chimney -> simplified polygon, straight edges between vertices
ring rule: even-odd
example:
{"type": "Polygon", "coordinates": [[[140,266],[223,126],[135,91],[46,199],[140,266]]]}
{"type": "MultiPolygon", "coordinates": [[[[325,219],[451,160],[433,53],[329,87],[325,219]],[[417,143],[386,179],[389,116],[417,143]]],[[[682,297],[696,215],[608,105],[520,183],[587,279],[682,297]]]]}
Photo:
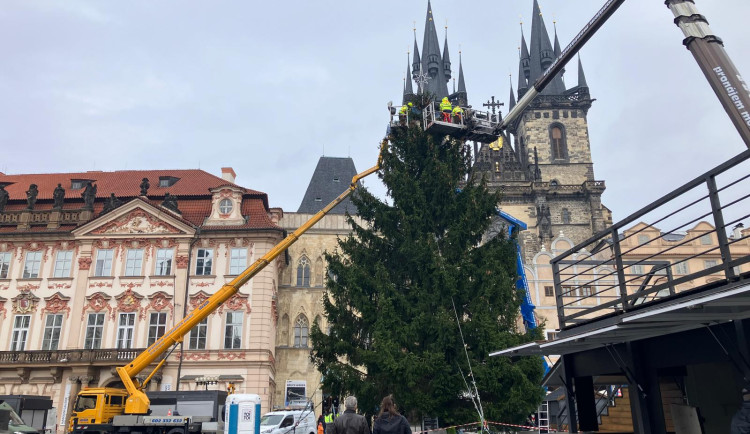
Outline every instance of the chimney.
{"type": "Polygon", "coordinates": [[[236,174],[232,167],[222,167],[221,170],[223,179],[231,183],[235,183],[236,174]]]}

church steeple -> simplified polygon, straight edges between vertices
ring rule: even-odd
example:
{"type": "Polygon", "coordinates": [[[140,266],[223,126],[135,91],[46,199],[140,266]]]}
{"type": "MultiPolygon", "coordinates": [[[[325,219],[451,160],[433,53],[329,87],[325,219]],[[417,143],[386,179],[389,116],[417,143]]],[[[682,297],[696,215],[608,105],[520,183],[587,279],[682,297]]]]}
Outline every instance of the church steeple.
{"type": "Polygon", "coordinates": [[[421,67],[421,58],[419,52],[419,48],[417,43],[416,34],[416,28],[414,28],[414,52],[412,64],[412,79],[416,79],[417,74],[419,74],[421,67]]]}
{"type": "MultiPolygon", "coordinates": [[[[557,22],[553,21],[554,31],[554,52],[555,58],[559,57],[561,53],[561,50],[559,41],[556,29],[556,23],[557,22]]],[[[559,75],[562,79],[563,74],[565,73],[565,69],[564,68],[560,71],[559,75]]]]}
{"type": "MultiPolygon", "coordinates": [[[[555,52],[546,29],[539,5],[537,0],[533,0],[533,10],[531,36],[529,51],[530,51],[530,70],[529,85],[539,78],[555,59],[555,52]]],[[[545,94],[560,94],[565,91],[565,87],[559,75],[550,82],[542,93],[545,94]]]]}
{"type": "Polygon", "coordinates": [[[512,85],[512,77],[513,76],[509,75],[510,94],[509,101],[509,110],[514,109],[512,108],[516,105],[516,101],[512,85]]]}
{"type": "Polygon", "coordinates": [[[446,82],[449,82],[451,78],[451,65],[448,46],[447,33],[447,25],[445,28],[445,36],[442,60],[443,58],[443,66],[446,82]]]}
{"type": "Polygon", "coordinates": [[[427,91],[431,93],[438,99],[448,96],[447,82],[445,76],[443,61],[440,50],[439,43],[430,1],[428,0],[428,6],[425,25],[424,37],[422,47],[422,55],[421,62],[422,72],[427,74],[430,78],[425,86],[427,91]]]}
{"type": "Polygon", "coordinates": [[[412,84],[412,80],[409,62],[409,54],[407,51],[407,65],[404,88],[403,99],[402,104],[405,104],[413,99],[414,94],[412,84]]]}
{"type": "Polygon", "coordinates": [[[458,89],[456,93],[458,100],[458,104],[462,106],[468,106],[468,100],[467,93],[464,76],[462,64],[462,53],[463,52],[459,51],[459,68],[458,89]]]}
{"type": "Polygon", "coordinates": [[[528,90],[529,85],[527,80],[530,76],[530,58],[529,53],[523,32],[522,30],[522,35],[519,56],[518,90],[519,98],[528,90]]]}
{"type": "Polygon", "coordinates": [[[588,88],[587,82],[585,76],[580,57],[580,54],[578,57],[578,87],[581,88],[588,88]]]}

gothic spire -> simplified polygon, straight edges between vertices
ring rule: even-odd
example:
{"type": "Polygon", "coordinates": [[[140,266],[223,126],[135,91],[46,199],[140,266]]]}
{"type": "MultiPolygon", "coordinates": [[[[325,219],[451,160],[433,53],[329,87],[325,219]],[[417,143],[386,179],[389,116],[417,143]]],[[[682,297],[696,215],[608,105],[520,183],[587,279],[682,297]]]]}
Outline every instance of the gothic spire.
{"type": "Polygon", "coordinates": [[[519,56],[518,90],[519,94],[519,98],[527,90],[529,85],[526,80],[530,77],[530,67],[529,69],[530,58],[529,53],[522,29],[522,35],[519,56]]]}
{"type": "Polygon", "coordinates": [[[451,75],[451,64],[449,54],[447,35],[447,25],[445,28],[445,36],[442,59],[443,61],[443,66],[446,82],[450,81],[451,75]]]}
{"type": "MultiPolygon", "coordinates": [[[[556,29],[556,22],[553,21],[554,29],[554,52],[555,58],[559,57],[561,53],[561,50],[559,41],[556,29]]],[[[565,73],[565,69],[563,68],[560,72],[559,74],[561,77],[565,73]]]]}
{"type": "Polygon", "coordinates": [[[414,95],[412,84],[412,80],[410,67],[409,62],[409,57],[408,59],[409,54],[407,52],[407,66],[405,82],[404,89],[403,100],[402,104],[405,104],[410,101],[412,96],[414,95]]]}
{"type": "Polygon", "coordinates": [[[585,76],[581,60],[579,54],[578,59],[578,86],[581,88],[588,88],[587,82],[585,76]]]}
{"type": "Polygon", "coordinates": [[[414,78],[420,72],[421,66],[421,58],[419,52],[419,48],[417,43],[416,34],[416,28],[414,28],[414,52],[412,64],[412,77],[414,78]]]}
{"type": "Polygon", "coordinates": [[[510,110],[516,105],[516,101],[512,85],[512,75],[509,74],[510,95],[509,102],[509,110],[510,110]]]}
{"type": "Polygon", "coordinates": [[[422,49],[421,66],[422,72],[427,74],[430,78],[425,86],[427,91],[431,93],[438,99],[448,96],[447,84],[445,77],[444,67],[440,50],[439,43],[430,1],[428,0],[428,5],[422,49]]]}
{"type": "MultiPolygon", "coordinates": [[[[533,0],[533,7],[532,24],[530,45],[529,49],[530,53],[530,72],[529,83],[536,81],[555,59],[554,50],[544,23],[539,5],[537,0],[533,0]]],[[[547,86],[543,92],[545,94],[560,94],[564,92],[565,88],[560,77],[556,76],[547,86]]]]}
{"type": "Polygon", "coordinates": [[[462,65],[462,55],[460,51],[459,54],[459,73],[458,88],[458,92],[461,92],[466,93],[466,89],[463,70],[462,65]]]}

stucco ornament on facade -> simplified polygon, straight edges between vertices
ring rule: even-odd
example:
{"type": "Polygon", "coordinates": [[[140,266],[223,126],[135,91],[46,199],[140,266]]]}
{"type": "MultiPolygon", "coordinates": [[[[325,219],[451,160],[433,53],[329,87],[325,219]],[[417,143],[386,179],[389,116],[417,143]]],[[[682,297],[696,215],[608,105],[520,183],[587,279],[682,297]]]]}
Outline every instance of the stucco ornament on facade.
{"type": "Polygon", "coordinates": [[[97,313],[102,311],[106,309],[111,317],[113,310],[109,302],[111,297],[101,292],[97,292],[87,297],[86,296],[87,302],[83,307],[81,315],[82,322],[85,317],[87,310],[90,310],[97,313]]]}
{"type": "Polygon", "coordinates": [[[251,313],[251,307],[249,301],[249,296],[238,292],[236,293],[226,301],[219,307],[218,312],[221,316],[225,310],[230,311],[238,311],[245,310],[246,313],[251,313]]]}
{"type": "Polygon", "coordinates": [[[92,258],[90,257],[80,257],[78,260],[79,269],[82,270],[89,270],[92,263],[92,258]]]}
{"type": "Polygon", "coordinates": [[[92,231],[91,234],[131,234],[135,233],[140,234],[181,233],[178,229],[156,218],[142,209],[136,209],[107,223],[92,231]]]}
{"type": "MultiPolygon", "coordinates": [[[[116,311],[126,313],[139,312],[141,309],[141,301],[144,297],[136,292],[133,292],[131,288],[127,288],[125,292],[115,297],[117,303],[115,311],[109,312],[113,319],[116,311]]],[[[145,313],[141,312],[139,316],[142,320],[145,316],[145,313]]]]}
{"type": "Polygon", "coordinates": [[[170,320],[174,315],[174,307],[170,300],[173,298],[163,291],[159,291],[147,297],[151,300],[148,305],[143,309],[144,315],[149,310],[153,310],[159,312],[163,310],[168,310],[170,315],[170,320]]]}
{"type": "Polygon", "coordinates": [[[6,318],[7,311],[5,307],[4,306],[7,300],[7,299],[0,297],[0,314],[2,314],[2,318],[6,318]]]}
{"type": "Polygon", "coordinates": [[[66,312],[66,318],[69,317],[71,309],[68,305],[70,298],[62,295],[59,291],[51,296],[44,298],[45,302],[45,307],[41,309],[41,314],[47,313],[58,314],[56,313],[66,312]]]}
{"type": "Polygon", "coordinates": [[[178,269],[186,269],[188,266],[188,258],[189,257],[182,255],[175,257],[175,262],[178,269]]]}
{"type": "MultiPolygon", "coordinates": [[[[190,311],[194,310],[200,306],[204,301],[211,296],[202,290],[190,296],[189,301],[190,311]]],[[[214,315],[218,312],[215,311],[210,314],[214,315]]]]}
{"type": "Polygon", "coordinates": [[[12,299],[12,305],[13,313],[19,314],[23,314],[27,313],[36,312],[39,298],[35,296],[29,292],[23,292],[12,299]]]}

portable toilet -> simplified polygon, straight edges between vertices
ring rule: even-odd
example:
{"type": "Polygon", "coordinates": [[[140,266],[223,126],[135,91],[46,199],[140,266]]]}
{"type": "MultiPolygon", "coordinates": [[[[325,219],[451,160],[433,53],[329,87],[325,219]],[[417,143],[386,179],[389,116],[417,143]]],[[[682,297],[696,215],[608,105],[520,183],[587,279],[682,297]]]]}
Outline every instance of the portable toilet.
{"type": "Polygon", "coordinates": [[[232,394],[227,397],[225,408],[225,423],[224,434],[260,434],[260,411],[261,399],[259,395],[253,394],[232,394]]]}

